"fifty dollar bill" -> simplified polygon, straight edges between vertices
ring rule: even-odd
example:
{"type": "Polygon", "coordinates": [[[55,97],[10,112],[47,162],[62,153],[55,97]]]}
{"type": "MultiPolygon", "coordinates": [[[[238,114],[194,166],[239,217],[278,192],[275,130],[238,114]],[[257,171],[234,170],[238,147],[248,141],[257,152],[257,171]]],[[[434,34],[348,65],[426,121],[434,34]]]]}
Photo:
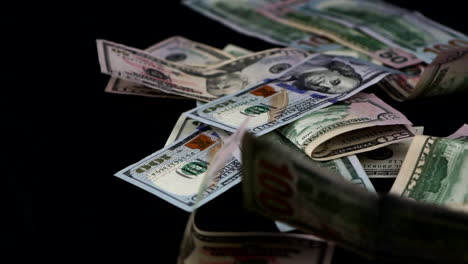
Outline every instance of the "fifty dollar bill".
{"type": "Polygon", "coordinates": [[[210,101],[226,94],[230,94],[261,83],[266,79],[275,77],[288,68],[302,61],[309,53],[296,49],[274,49],[263,51],[228,61],[224,63],[209,67],[194,66],[175,63],[153,56],[147,52],[104,40],[97,40],[99,59],[102,72],[119,78],[139,83],[166,92],[193,98],[204,101],[210,101]]]}
{"type": "MultiPolygon", "coordinates": [[[[171,61],[184,64],[202,66],[206,66],[220,63],[235,57],[226,52],[222,51],[210,46],[195,42],[179,36],[175,36],[158,43],[144,50],[154,56],[162,58],[171,61]]],[[[143,85],[120,79],[112,76],[105,89],[106,92],[113,93],[154,97],[177,98],[177,99],[186,98],[178,95],[166,93],[159,90],[150,88],[143,85]]]]}

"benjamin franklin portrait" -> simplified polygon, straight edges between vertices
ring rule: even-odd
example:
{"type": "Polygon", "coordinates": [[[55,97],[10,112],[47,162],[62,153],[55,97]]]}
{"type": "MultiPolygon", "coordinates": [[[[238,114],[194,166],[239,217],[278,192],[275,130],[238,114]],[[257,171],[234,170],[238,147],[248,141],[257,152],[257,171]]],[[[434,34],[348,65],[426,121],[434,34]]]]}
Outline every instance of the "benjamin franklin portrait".
{"type": "Polygon", "coordinates": [[[247,81],[243,77],[240,72],[236,71],[237,72],[224,73],[215,75],[208,77],[206,82],[207,92],[215,96],[221,96],[234,93],[245,88],[247,81]]]}
{"type": "Polygon", "coordinates": [[[314,68],[309,71],[304,72],[298,75],[293,83],[293,85],[302,90],[311,90],[326,94],[339,94],[351,91],[360,86],[362,82],[362,77],[350,66],[342,62],[337,61],[333,61],[328,64],[323,66],[314,68]]]}

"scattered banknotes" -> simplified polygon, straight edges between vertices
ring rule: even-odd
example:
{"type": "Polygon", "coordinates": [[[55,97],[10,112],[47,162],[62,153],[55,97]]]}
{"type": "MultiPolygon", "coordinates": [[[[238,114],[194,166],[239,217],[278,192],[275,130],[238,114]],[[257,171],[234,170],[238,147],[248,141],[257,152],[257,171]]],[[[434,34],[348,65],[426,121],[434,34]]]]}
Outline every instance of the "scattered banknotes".
{"type": "Polygon", "coordinates": [[[459,140],[468,141],[468,124],[465,124],[461,127],[455,132],[447,137],[447,138],[451,139],[455,139],[459,140]]]}
{"type": "Polygon", "coordinates": [[[216,157],[217,153],[221,148],[223,144],[223,140],[227,138],[227,134],[220,130],[215,130],[205,126],[204,128],[200,128],[188,136],[177,141],[167,146],[163,149],[124,169],[116,173],[115,176],[127,181],[157,196],[178,207],[187,211],[192,211],[198,199],[200,206],[214,198],[236,184],[240,182],[240,163],[236,158],[232,157],[227,161],[225,166],[217,177],[217,184],[208,187],[203,193],[203,197],[196,197],[201,185],[210,165],[216,157]]]}
{"type": "Polygon", "coordinates": [[[415,55],[422,60],[429,64],[436,57],[438,50],[449,47],[468,47],[468,37],[463,34],[435,22],[425,17],[419,13],[410,11],[382,1],[350,0],[325,0],[313,1],[301,0],[295,2],[300,3],[300,10],[315,12],[332,20],[345,25],[351,28],[362,31],[370,36],[383,42],[391,47],[398,48],[415,55]]]}
{"type": "Polygon", "coordinates": [[[184,240],[179,255],[178,264],[224,263],[260,263],[291,264],[330,264],[333,256],[334,246],[329,243],[311,235],[297,234],[286,234],[259,232],[210,232],[201,230],[194,224],[194,216],[191,216],[184,236],[184,240]]]}
{"type": "MultiPolygon", "coordinates": [[[[235,58],[227,52],[222,51],[210,46],[200,43],[178,36],[174,36],[158,43],[146,49],[145,51],[152,55],[166,60],[184,64],[201,66],[205,66],[222,63],[223,62],[235,58]]],[[[120,79],[115,77],[111,77],[105,89],[106,92],[113,93],[133,95],[153,97],[158,97],[180,99],[187,98],[178,95],[166,93],[159,90],[148,88],[143,85],[120,79]]]]}
{"type": "Polygon", "coordinates": [[[188,0],[183,2],[184,4],[198,12],[219,22],[243,34],[258,38],[277,45],[287,46],[307,50],[313,52],[321,52],[329,50],[338,50],[344,47],[327,38],[318,34],[303,31],[282,23],[280,23],[266,16],[263,16],[254,10],[272,2],[267,0],[242,1],[222,0],[188,0]]]}
{"type": "Polygon", "coordinates": [[[368,151],[401,141],[414,136],[410,127],[411,123],[403,114],[388,105],[373,94],[360,93],[348,99],[311,113],[305,115],[299,119],[278,129],[282,134],[313,159],[320,160],[327,160],[368,151]]]}
{"type": "MultiPolygon", "coordinates": [[[[326,36],[348,47],[365,53],[387,65],[396,68],[402,68],[422,62],[412,54],[399,49],[397,49],[368,34],[356,27],[350,22],[340,18],[335,18],[333,12],[327,9],[327,6],[336,4],[339,6],[346,6],[346,1],[306,1],[301,0],[297,1],[287,1],[266,5],[258,9],[259,13],[272,19],[280,23],[286,24],[308,32],[312,32],[326,36]]],[[[378,0],[377,5],[383,3],[378,0]]],[[[332,11],[339,9],[333,8],[332,11]]]]}
{"type": "Polygon", "coordinates": [[[352,250],[359,254],[381,261],[404,263],[468,263],[468,255],[465,242],[468,231],[468,215],[451,209],[413,201],[395,196],[391,194],[377,196],[375,193],[366,191],[351,184],[334,174],[312,163],[305,157],[295,156],[284,146],[249,135],[245,135],[242,147],[243,183],[244,207],[273,219],[281,221],[352,250]]]}
{"type": "MultiPolygon", "coordinates": [[[[399,172],[407,153],[410,146],[413,138],[411,137],[400,142],[370,151],[362,153],[357,154],[357,156],[369,178],[396,178],[399,172]]],[[[417,135],[423,135],[423,127],[414,127],[415,133],[417,135]]]]}
{"type": "Polygon", "coordinates": [[[382,78],[396,71],[387,68],[378,66],[354,58],[317,54],[313,54],[295,66],[285,71],[275,79],[264,79],[267,84],[244,90],[232,95],[214,101],[188,112],[188,116],[207,124],[229,131],[234,132],[240,124],[246,117],[250,117],[249,128],[253,133],[261,135],[287,124],[309,113],[330,105],[334,103],[348,98],[382,79],[382,78]]]}
{"type": "Polygon", "coordinates": [[[97,40],[99,59],[102,72],[119,78],[135,82],[169,93],[181,95],[203,101],[210,101],[224,95],[233,93],[257,85],[266,79],[275,77],[283,71],[303,60],[309,54],[302,50],[288,48],[267,50],[231,60],[224,63],[208,67],[195,66],[175,63],[153,56],[147,52],[104,40],[97,40]]]}
{"type": "Polygon", "coordinates": [[[436,58],[427,66],[423,65],[415,66],[404,70],[409,75],[393,75],[384,79],[380,84],[389,95],[394,99],[399,101],[403,101],[420,97],[426,97],[468,91],[468,71],[466,70],[468,63],[468,48],[458,48],[456,49],[451,49],[439,52],[436,58]]]}
{"type": "Polygon", "coordinates": [[[464,141],[426,136],[416,136],[413,140],[405,160],[394,184],[392,187],[391,192],[414,200],[462,208],[468,209],[468,142],[464,141]]]}
{"type": "Polygon", "coordinates": [[[428,65],[424,63],[420,63],[400,70],[406,74],[396,74],[388,76],[378,83],[386,93],[396,101],[404,101],[408,99],[414,91],[416,86],[420,80],[423,73],[427,66],[428,65]]]}
{"type": "Polygon", "coordinates": [[[423,96],[433,96],[463,91],[468,91],[468,46],[467,48],[453,49],[441,52],[439,54],[432,63],[426,67],[414,89],[409,96],[409,99],[423,96]]]}

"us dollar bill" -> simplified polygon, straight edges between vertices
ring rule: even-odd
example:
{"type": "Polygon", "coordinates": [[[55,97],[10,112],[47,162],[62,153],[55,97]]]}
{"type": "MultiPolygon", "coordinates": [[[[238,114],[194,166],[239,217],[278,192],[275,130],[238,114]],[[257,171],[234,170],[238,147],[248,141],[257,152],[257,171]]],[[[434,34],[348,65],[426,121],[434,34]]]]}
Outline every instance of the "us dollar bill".
{"type": "Polygon", "coordinates": [[[438,95],[464,91],[464,92],[468,91],[468,48],[461,48],[459,49],[453,49],[440,52],[434,61],[426,67],[414,89],[408,96],[409,99],[425,96],[434,96],[438,95]]]}
{"type": "Polygon", "coordinates": [[[261,135],[294,121],[307,114],[337,102],[348,98],[371,85],[376,83],[384,77],[396,71],[352,58],[319,54],[313,54],[297,65],[285,71],[275,79],[265,79],[266,84],[251,88],[206,104],[188,112],[188,116],[202,122],[228,131],[233,132],[246,117],[250,117],[248,128],[257,135],[261,135]]]}
{"type": "Polygon", "coordinates": [[[468,263],[468,255],[464,242],[468,233],[468,228],[465,223],[468,219],[468,214],[455,211],[449,208],[436,206],[406,199],[390,194],[377,195],[357,187],[325,169],[311,163],[304,157],[295,156],[285,147],[251,135],[246,135],[243,140],[242,149],[244,204],[246,208],[268,217],[288,224],[349,249],[359,254],[379,261],[413,263],[468,263]],[[430,245],[420,246],[431,240],[430,245]]]}
{"type": "Polygon", "coordinates": [[[452,134],[447,137],[447,138],[451,139],[455,139],[459,140],[468,141],[468,124],[465,124],[456,131],[452,134]]]}
{"type": "Polygon", "coordinates": [[[273,44],[298,48],[314,52],[321,52],[331,50],[341,49],[344,47],[325,37],[314,33],[303,31],[276,21],[266,16],[263,16],[254,10],[266,4],[276,3],[276,1],[263,0],[247,1],[215,0],[189,0],[182,2],[187,6],[198,12],[223,24],[241,33],[264,40],[273,44]]]}
{"type": "Polygon", "coordinates": [[[396,180],[392,187],[391,192],[414,200],[460,208],[468,209],[468,176],[467,172],[468,164],[468,142],[464,141],[426,136],[416,136],[413,140],[407,155],[396,180]]]}
{"type": "Polygon", "coordinates": [[[391,97],[395,100],[401,102],[407,100],[411,95],[414,91],[416,86],[420,80],[422,75],[426,68],[428,64],[422,63],[416,65],[410,66],[399,70],[406,74],[397,74],[388,76],[377,84],[391,97]]]}
{"type": "Polygon", "coordinates": [[[403,114],[388,105],[373,94],[360,93],[348,99],[311,113],[305,115],[299,119],[278,129],[282,134],[314,160],[327,160],[368,151],[401,141],[414,135],[410,127],[411,123],[403,114]]]}
{"type": "MultiPolygon", "coordinates": [[[[235,57],[226,52],[222,51],[213,47],[184,38],[180,36],[174,36],[156,44],[144,50],[152,55],[158,57],[171,61],[190,65],[205,66],[216,64],[226,61],[235,57]]],[[[113,93],[144,96],[151,97],[158,97],[180,99],[185,99],[187,98],[173,94],[166,93],[159,90],[153,89],[140,84],[129,81],[119,79],[115,77],[111,77],[105,89],[106,92],[113,93]]]]}
{"type": "MultiPolygon", "coordinates": [[[[413,138],[409,138],[397,143],[393,144],[380,148],[367,152],[357,154],[357,156],[369,178],[396,178],[399,172],[407,153],[410,146],[413,138]]],[[[414,127],[415,135],[423,135],[423,127],[414,127]]]]}
{"type": "Polygon", "coordinates": [[[360,30],[392,47],[397,47],[410,53],[415,55],[420,59],[429,64],[435,58],[438,52],[444,49],[460,47],[468,47],[468,37],[461,33],[440,24],[425,17],[420,13],[410,11],[382,1],[344,0],[322,0],[320,1],[302,1],[305,5],[304,9],[308,9],[320,12],[327,16],[336,20],[341,20],[350,27],[360,30]]]}
{"type": "Polygon", "coordinates": [[[325,161],[316,161],[311,159],[299,148],[296,145],[292,144],[290,140],[283,136],[280,132],[276,131],[271,132],[266,134],[260,137],[265,140],[274,144],[285,146],[288,149],[293,153],[295,157],[305,157],[309,158],[309,162],[317,165],[328,170],[329,171],[339,175],[344,179],[350,182],[355,185],[372,192],[375,192],[375,189],[364,170],[359,161],[355,155],[351,155],[341,158],[334,159],[325,161]]]}
{"type": "Polygon", "coordinates": [[[202,192],[201,197],[197,196],[201,185],[210,165],[214,160],[218,152],[223,146],[223,140],[227,138],[227,134],[220,130],[212,129],[206,126],[204,128],[200,128],[186,137],[182,138],[145,158],[138,162],[129,166],[114,175],[133,184],[186,211],[192,211],[197,201],[200,206],[213,199],[233,186],[240,182],[240,162],[234,157],[230,157],[227,161],[225,166],[216,177],[217,184],[212,185],[202,192]]]}
{"type": "Polygon", "coordinates": [[[330,264],[333,256],[334,246],[323,240],[314,236],[305,234],[284,234],[264,232],[210,232],[199,229],[195,224],[192,216],[189,221],[178,259],[179,264],[223,263],[264,263],[287,264],[330,264]]]}
{"type": "Polygon", "coordinates": [[[203,127],[205,125],[200,122],[189,118],[183,113],[179,118],[176,123],[172,131],[165,144],[165,146],[167,146],[175,141],[176,141],[181,138],[185,137],[192,133],[199,127],[203,127]]]}
{"type": "MultiPolygon", "coordinates": [[[[396,68],[402,68],[422,62],[416,56],[401,49],[397,49],[366,33],[358,28],[350,22],[334,15],[335,8],[335,4],[346,6],[346,2],[338,1],[316,1],[294,0],[292,1],[285,1],[278,3],[266,5],[258,9],[259,13],[280,23],[286,24],[308,32],[312,32],[326,36],[348,47],[358,50],[367,54],[387,65],[396,68]],[[333,6],[329,10],[328,6],[333,6]]],[[[376,1],[376,5],[382,4],[382,1],[376,1]]],[[[364,10],[362,14],[367,15],[364,10]]]]}
{"type": "Polygon", "coordinates": [[[195,66],[175,63],[153,56],[147,52],[104,40],[97,40],[97,45],[101,72],[123,79],[139,83],[155,89],[192,98],[203,101],[213,100],[224,95],[229,94],[257,85],[266,79],[275,77],[287,68],[299,63],[309,54],[302,50],[288,48],[267,50],[231,60],[224,63],[208,67],[195,66]]]}

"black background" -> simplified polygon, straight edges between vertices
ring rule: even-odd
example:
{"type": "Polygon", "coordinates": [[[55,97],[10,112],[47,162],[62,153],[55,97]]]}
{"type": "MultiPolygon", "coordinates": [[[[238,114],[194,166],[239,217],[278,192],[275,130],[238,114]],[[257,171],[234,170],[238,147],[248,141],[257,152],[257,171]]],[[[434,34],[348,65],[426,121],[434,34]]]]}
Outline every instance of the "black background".
{"type": "MultiPolygon", "coordinates": [[[[2,194],[6,194],[6,208],[2,214],[2,236],[7,246],[25,252],[16,257],[29,256],[30,249],[49,260],[91,259],[92,253],[107,260],[117,260],[126,255],[147,259],[153,263],[175,263],[188,213],[136,187],[113,176],[115,172],[162,148],[180,114],[196,105],[192,100],[163,99],[107,94],[103,91],[109,77],[100,73],[97,56],[95,40],[101,38],[140,48],[144,48],[174,35],[179,35],[220,48],[230,43],[255,51],[275,47],[271,44],[238,33],[181,5],[176,1],[103,1],[91,4],[57,2],[19,3],[4,9],[2,26],[3,58],[2,94],[4,146],[2,194]]],[[[446,136],[468,121],[466,111],[467,95],[444,96],[398,103],[390,99],[375,86],[366,91],[375,93],[384,100],[404,113],[416,125],[424,125],[426,135],[446,136]]],[[[255,215],[243,212],[241,208],[241,187],[237,186],[201,208],[198,223],[204,229],[221,231],[274,230],[273,223],[255,215]]],[[[406,1],[390,1],[406,8],[420,11],[428,17],[467,34],[466,10],[450,2],[406,1]]],[[[359,258],[339,249],[334,264],[359,258]]],[[[384,192],[391,186],[391,181],[375,182],[378,189],[384,192]]]]}

